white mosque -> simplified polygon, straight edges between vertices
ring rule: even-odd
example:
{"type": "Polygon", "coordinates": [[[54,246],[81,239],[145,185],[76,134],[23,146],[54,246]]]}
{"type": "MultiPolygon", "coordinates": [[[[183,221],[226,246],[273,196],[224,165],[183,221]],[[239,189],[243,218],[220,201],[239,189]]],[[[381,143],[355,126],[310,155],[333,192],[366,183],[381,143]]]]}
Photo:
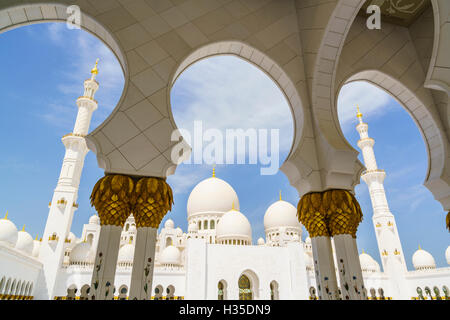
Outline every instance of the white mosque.
{"type": "MultiPolygon", "coordinates": [[[[318,299],[312,244],[309,236],[304,239],[295,206],[281,198],[267,208],[264,217],[265,238],[252,239],[252,227],[245,214],[239,211],[239,198],[232,186],[216,176],[214,170],[212,176],[200,182],[193,188],[187,203],[188,229],[186,233],[169,218],[157,235],[151,299],[216,299],[223,300],[318,299]]],[[[97,271],[95,261],[101,225],[99,217],[94,214],[84,226],[79,239],[70,230],[73,214],[77,208],[76,199],[84,157],[88,150],[83,136],[88,132],[92,112],[98,107],[93,97],[99,86],[95,79],[97,68],[93,68],[91,79],[85,81],[85,94],[77,100],[79,111],[73,133],[63,137],[66,152],[60,176],[50,208],[44,238],[34,240],[24,229],[20,231],[7,216],[0,221],[0,300],[25,299],[88,299],[93,272],[97,271]]],[[[362,115],[358,112],[360,140],[358,144],[362,151],[367,169],[361,177],[368,184],[373,206],[373,221],[382,263],[382,267],[367,253],[362,252],[359,257],[363,278],[363,295],[368,299],[450,299],[450,267],[437,268],[433,256],[419,247],[411,259],[416,270],[407,270],[394,216],[389,210],[383,186],[385,172],[377,167],[373,149],[374,140],[368,136],[368,125],[362,121],[362,115]]],[[[128,299],[137,233],[135,219],[130,215],[121,232],[120,243],[110,297],[114,299],[128,299]]],[[[445,252],[446,260],[450,265],[450,245],[445,252]]]]}

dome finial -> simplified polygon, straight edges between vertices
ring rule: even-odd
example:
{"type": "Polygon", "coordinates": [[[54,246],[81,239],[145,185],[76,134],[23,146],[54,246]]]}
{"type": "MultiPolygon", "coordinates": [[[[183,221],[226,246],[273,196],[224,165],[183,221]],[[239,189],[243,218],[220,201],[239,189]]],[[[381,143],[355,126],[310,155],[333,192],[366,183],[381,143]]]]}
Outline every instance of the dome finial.
{"type": "Polygon", "coordinates": [[[4,219],[7,220],[8,220],[8,211],[7,211],[5,216],[4,219]]]}
{"type": "Polygon", "coordinates": [[[25,231],[25,225],[24,223],[22,230],[20,231],[25,231]]]}
{"type": "Polygon", "coordinates": [[[236,210],[235,207],[235,202],[232,202],[232,210],[236,210]]]}
{"type": "Polygon", "coordinates": [[[361,124],[362,122],[362,118],[363,116],[361,112],[360,113],[359,105],[357,105],[357,117],[359,120],[361,124]]]}
{"type": "Polygon", "coordinates": [[[281,201],[282,200],[281,189],[279,192],[279,200],[281,201]]]}
{"type": "Polygon", "coordinates": [[[99,60],[97,57],[95,66],[91,71],[91,73],[97,75],[98,75],[98,67],[97,69],[99,60]]]}
{"type": "Polygon", "coordinates": [[[212,177],[215,178],[216,177],[215,172],[215,164],[213,167],[212,177]]]}
{"type": "Polygon", "coordinates": [[[39,235],[37,233],[35,240],[38,241],[38,239],[39,235]]]}
{"type": "Polygon", "coordinates": [[[421,249],[420,243],[418,246],[418,250],[422,250],[422,247],[421,249]]]}

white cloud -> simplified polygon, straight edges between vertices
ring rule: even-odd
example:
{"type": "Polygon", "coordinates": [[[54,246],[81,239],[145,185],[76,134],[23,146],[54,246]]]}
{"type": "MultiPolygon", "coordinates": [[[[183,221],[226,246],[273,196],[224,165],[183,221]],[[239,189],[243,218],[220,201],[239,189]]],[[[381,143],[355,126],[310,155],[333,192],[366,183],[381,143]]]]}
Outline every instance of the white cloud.
{"type": "Polygon", "coordinates": [[[252,128],[280,128],[280,150],[290,150],[293,134],[293,122],[289,106],[282,92],[270,78],[254,66],[236,57],[222,56],[203,60],[193,65],[182,74],[175,84],[173,90],[183,102],[173,103],[174,96],[172,92],[172,105],[174,116],[178,126],[192,132],[192,125],[195,120],[202,120],[204,128],[216,128],[223,131],[228,128],[241,128],[245,129],[252,128]]]}
{"type": "Polygon", "coordinates": [[[362,81],[352,82],[342,87],[338,99],[338,115],[342,130],[345,132],[351,129],[353,130],[357,120],[356,117],[356,105],[359,105],[360,109],[364,116],[371,117],[379,117],[385,114],[389,108],[389,103],[392,98],[383,90],[369,83],[362,81]]]}
{"type": "Polygon", "coordinates": [[[168,177],[167,180],[168,183],[172,188],[174,194],[184,194],[191,191],[196,184],[200,181],[208,177],[211,172],[211,167],[205,166],[192,167],[192,166],[181,165],[177,167],[175,174],[168,177]]]}

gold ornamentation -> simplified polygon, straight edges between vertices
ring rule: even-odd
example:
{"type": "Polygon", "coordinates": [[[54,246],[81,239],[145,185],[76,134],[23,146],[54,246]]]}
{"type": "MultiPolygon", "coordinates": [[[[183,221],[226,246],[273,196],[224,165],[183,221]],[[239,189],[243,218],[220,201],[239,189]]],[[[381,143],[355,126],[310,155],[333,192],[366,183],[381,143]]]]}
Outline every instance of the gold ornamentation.
{"type": "Polygon", "coordinates": [[[91,205],[95,207],[99,215],[101,225],[108,225],[123,226],[127,218],[130,214],[134,202],[132,198],[134,185],[133,181],[130,177],[122,175],[107,175],[98,181],[94,187],[90,198],[91,200],[91,205]]]}
{"type": "Polygon", "coordinates": [[[91,70],[92,75],[93,74],[98,75],[98,67],[97,69],[99,60],[98,58],[96,61],[95,67],[91,70]]]}
{"type": "Polygon", "coordinates": [[[400,255],[400,252],[396,249],[395,248],[394,255],[400,255]]]}
{"type": "Polygon", "coordinates": [[[310,237],[325,236],[332,236],[342,234],[351,234],[355,239],[358,225],[362,220],[362,211],[355,197],[349,191],[340,189],[334,189],[321,192],[312,192],[303,196],[298,205],[297,210],[297,215],[299,220],[305,227],[309,231],[310,237]]]}
{"type": "Polygon", "coordinates": [[[383,256],[388,256],[388,252],[385,250],[383,250],[382,255],[383,256]]]}
{"type": "Polygon", "coordinates": [[[378,223],[376,225],[377,228],[381,227],[381,225],[382,224],[378,223]]]}
{"type": "Polygon", "coordinates": [[[388,226],[393,226],[393,224],[390,220],[388,223],[388,226]]]}
{"type": "Polygon", "coordinates": [[[142,178],[136,183],[135,194],[136,203],[133,212],[137,227],[148,227],[157,228],[165,215],[172,208],[173,200],[172,188],[161,178],[142,178]]]}
{"type": "Polygon", "coordinates": [[[362,119],[362,115],[363,116],[361,112],[360,111],[358,104],[357,107],[357,117],[358,119],[362,119]]]}

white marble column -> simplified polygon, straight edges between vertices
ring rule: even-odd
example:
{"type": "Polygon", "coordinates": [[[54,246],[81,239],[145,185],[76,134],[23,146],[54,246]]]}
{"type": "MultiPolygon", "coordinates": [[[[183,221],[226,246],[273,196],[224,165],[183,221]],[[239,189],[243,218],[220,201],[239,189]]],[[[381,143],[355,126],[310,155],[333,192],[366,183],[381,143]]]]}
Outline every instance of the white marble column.
{"type": "Polygon", "coordinates": [[[333,259],[332,248],[330,237],[326,236],[320,236],[311,238],[314,263],[315,275],[317,286],[317,293],[320,300],[338,300],[339,298],[338,288],[334,263],[333,259]]]}
{"type": "Polygon", "coordinates": [[[150,300],[152,295],[152,285],[154,265],[157,233],[157,228],[147,227],[138,227],[137,232],[133,266],[131,277],[129,300],[150,300]]]}
{"type": "Polygon", "coordinates": [[[340,281],[342,300],[365,300],[366,298],[364,289],[364,285],[360,263],[356,243],[356,239],[349,234],[340,234],[333,237],[336,256],[337,267],[340,281]]]}
{"type": "Polygon", "coordinates": [[[114,296],[113,290],[114,286],[115,275],[117,264],[118,253],[120,242],[120,238],[122,230],[122,226],[102,225],[100,231],[93,272],[91,284],[90,294],[89,298],[92,300],[113,300],[114,296]]]}

